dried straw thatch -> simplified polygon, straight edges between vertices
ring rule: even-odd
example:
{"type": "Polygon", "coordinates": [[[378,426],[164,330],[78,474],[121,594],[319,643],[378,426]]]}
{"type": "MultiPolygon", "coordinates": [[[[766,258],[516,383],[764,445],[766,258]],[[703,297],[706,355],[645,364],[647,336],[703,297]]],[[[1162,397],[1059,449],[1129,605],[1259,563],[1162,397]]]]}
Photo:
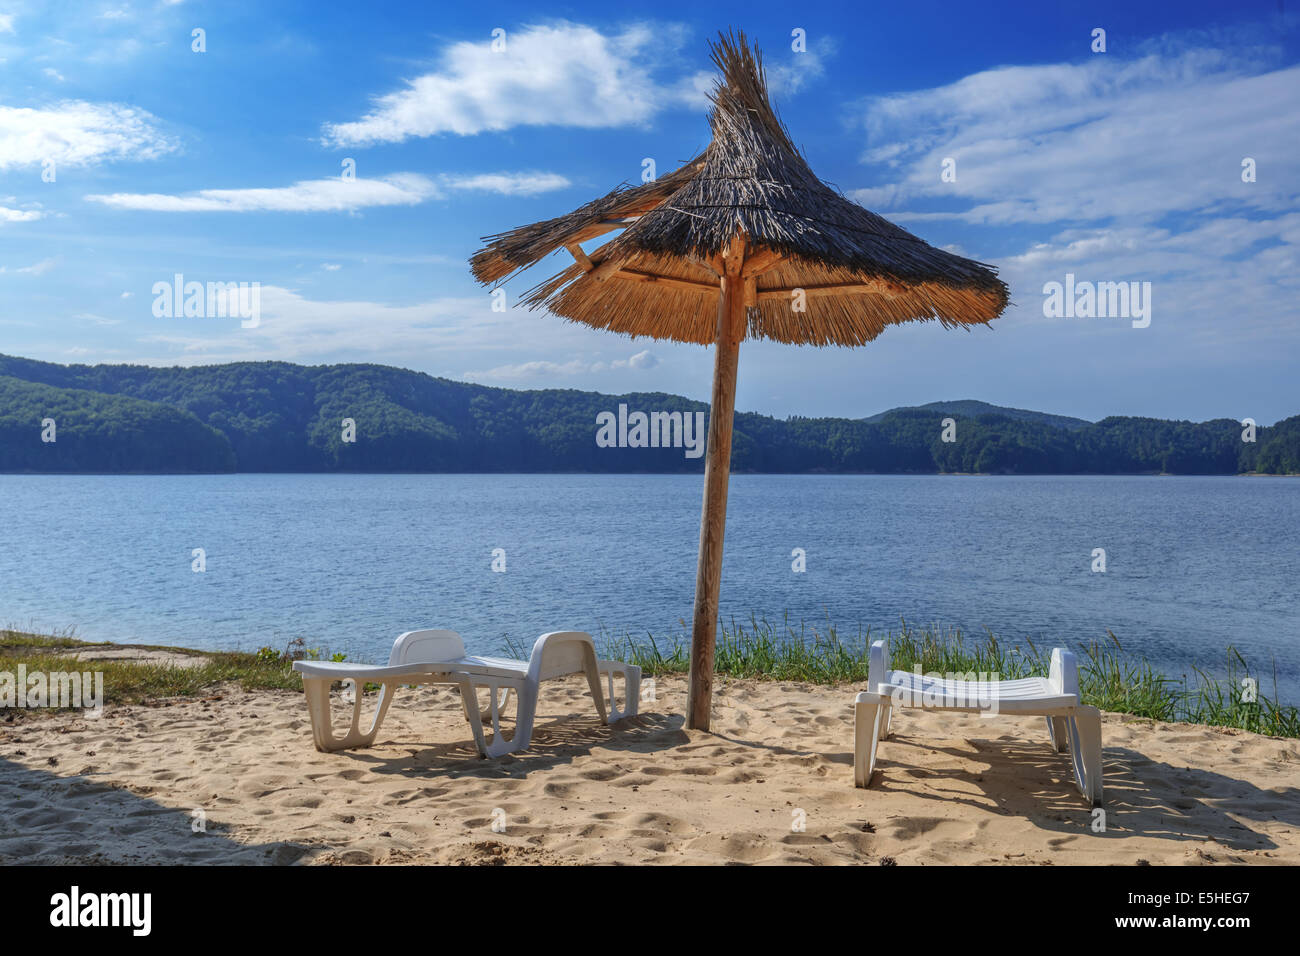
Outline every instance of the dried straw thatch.
{"type": "Polygon", "coordinates": [[[710,49],[721,76],[712,96],[712,142],[701,156],[661,179],[639,187],[623,187],[564,216],[487,238],[490,244],[471,259],[474,275],[483,284],[494,284],[561,248],[570,248],[576,263],[525,294],[524,302],[593,326],[624,333],[700,343],[715,342],[722,257],[736,235],[745,240],[746,336],[799,344],[860,345],[875,338],[888,324],[935,318],[945,325],[988,323],[1007,303],[1007,288],[989,266],[937,249],[842,196],[815,177],[769,103],[760,54],[750,49],[742,33],[724,35],[710,49]],[[624,233],[587,256],[577,244],[622,226],[624,233]],[[796,310],[794,289],[804,290],[804,311],[796,310]]]}

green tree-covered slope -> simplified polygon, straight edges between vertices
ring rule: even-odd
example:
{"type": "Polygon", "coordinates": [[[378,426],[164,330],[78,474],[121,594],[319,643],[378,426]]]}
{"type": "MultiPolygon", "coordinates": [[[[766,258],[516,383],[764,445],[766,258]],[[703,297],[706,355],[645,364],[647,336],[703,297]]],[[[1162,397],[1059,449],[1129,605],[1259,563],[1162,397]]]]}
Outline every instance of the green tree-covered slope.
{"type": "MultiPolygon", "coordinates": [[[[401,472],[700,472],[704,459],[686,457],[682,448],[601,448],[596,443],[596,416],[626,403],[630,411],[707,412],[706,404],[660,392],[618,396],[561,389],[518,391],[452,381],[388,366],[357,364],[309,367],[271,361],[169,369],[127,365],[66,366],[0,355],[0,472],[83,471],[87,472],[324,471],[401,472]],[[58,442],[40,442],[41,420],[56,419],[58,442]],[[356,442],[343,441],[343,420],[355,421],[356,442]]],[[[1300,415],[1258,430],[1255,444],[1241,441],[1242,426],[1231,418],[1198,423],[1114,416],[1097,423],[967,400],[896,409],[867,419],[793,417],[785,420],[749,413],[737,413],[732,467],[736,472],[1112,474],[1158,473],[1215,474],[1300,472],[1300,415]],[[941,441],[943,419],[956,419],[956,442],[941,441]]]]}

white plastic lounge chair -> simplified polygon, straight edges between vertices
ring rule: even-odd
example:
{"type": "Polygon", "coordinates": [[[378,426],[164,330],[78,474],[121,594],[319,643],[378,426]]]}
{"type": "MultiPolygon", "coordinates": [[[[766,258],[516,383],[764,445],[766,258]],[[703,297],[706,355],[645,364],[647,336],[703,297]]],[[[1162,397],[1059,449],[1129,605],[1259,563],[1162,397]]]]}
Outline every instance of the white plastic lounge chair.
{"type": "Polygon", "coordinates": [[[968,682],[931,678],[908,671],[892,670],[886,641],[876,641],[870,648],[868,690],[857,695],[855,703],[855,785],[866,788],[875,769],[879,741],[888,736],[892,706],[923,707],[929,709],[1045,716],[1053,748],[1058,752],[1070,749],[1078,790],[1097,807],[1103,797],[1100,713],[1097,708],[1080,704],[1077,663],[1074,654],[1062,648],[1053,649],[1048,677],[989,682],[968,682]]]}
{"type": "Polygon", "coordinates": [[[550,632],[536,639],[529,661],[492,657],[467,656],[460,635],[451,630],[422,630],[403,633],[396,639],[388,666],[329,662],[295,661],[292,668],[301,673],[316,747],[325,752],[372,745],[398,685],[436,683],[458,685],[479,754],[489,758],[528,748],[530,744],[540,682],[580,672],[586,674],[598,714],[607,724],[638,713],[640,668],[620,661],[597,660],[591,635],[575,631],[550,632]],[[330,716],[330,686],[335,680],[355,683],[351,728],[341,737],[335,737],[330,716]],[[362,688],[365,683],[378,683],[382,687],[369,728],[361,730],[362,688]],[[513,692],[517,699],[515,729],[511,739],[505,739],[500,730],[501,711],[506,707],[513,692]],[[624,704],[621,710],[616,707],[615,674],[624,679],[624,704]],[[487,710],[480,711],[477,689],[487,688],[490,702],[487,710]],[[486,742],[482,725],[489,719],[494,733],[491,744],[486,742]],[[608,714],[602,676],[608,685],[609,701],[608,714]]]}

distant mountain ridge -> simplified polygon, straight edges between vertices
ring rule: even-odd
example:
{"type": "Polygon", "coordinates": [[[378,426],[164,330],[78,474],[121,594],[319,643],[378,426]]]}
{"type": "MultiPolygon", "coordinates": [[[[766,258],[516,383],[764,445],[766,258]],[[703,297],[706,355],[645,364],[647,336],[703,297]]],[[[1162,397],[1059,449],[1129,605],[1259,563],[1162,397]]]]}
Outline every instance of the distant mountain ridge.
{"type": "MultiPolygon", "coordinates": [[[[409,472],[699,472],[704,462],[678,447],[634,447],[597,446],[597,415],[627,406],[627,412],[707,413],[708,404],[664,393],[613,395],[562,389],[520,391],[447,380],[399,368],[368,364],[304,366],[281,362],[248,362],[180,368],[131,365],[61,365],[0,354],[0,473],[409,472]],[[357,440],[347,441],[349,421],[357,440]]],[[[1300,474],[1300,415],[1257,430],[1255,443],[1242,441],[1242,424],[1230,418],[1198,423],[1114,416],[1096,422],[967,400],[893,409],[865,419],[776,417],[737,412],[731,465],[737,473],[1235,474],[1245,472],[1300,474]],[[954,441],[943,441],[943,419],[956,420],[954,441]]]]}
{"type": "Polygon", "coordinates": [[[937,401],[918,406],[895,407],[862,420],[868,422],[877,422],[894,413],[913,410],[932,411],[947,415],[975,418],[984,415],[993,415],[1021,421],[1033,422],[1070,430],[1084,428],[1095,423],[1083,419],[1035,411],[995,405],[978,400],[967,399],[954,401],[937,401]]]}

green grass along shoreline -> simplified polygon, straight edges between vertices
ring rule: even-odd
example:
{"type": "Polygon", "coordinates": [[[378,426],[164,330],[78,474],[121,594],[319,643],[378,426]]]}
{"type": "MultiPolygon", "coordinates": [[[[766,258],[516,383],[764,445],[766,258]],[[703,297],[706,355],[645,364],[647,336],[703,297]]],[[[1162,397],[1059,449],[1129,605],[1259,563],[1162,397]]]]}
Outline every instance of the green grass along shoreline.
{"type": "MultiPolygon", "coordinates": [[[[862,684],[867,680],[870,642],[881,637],[888,639],[894,668],[942,674],[995,673],[1004,679],[1047,675],[1051,648],[1031,641],[1004,641],[990,632],[973,640],[956,628],[918,627],[902,622],[899,629],[880,636],[866,632],[846,641],[829,625],[819,629],[751,618],[748,623],[723,622],[718,631],[714,673],[723,677],[822,684],[862,684]]],[[[296,659],[325,659],[329,656],[299,637],[283,650],[266,647],[255,652],[205,651],[158,645],[129,645],[79,640],[69,632],[45,635],[0,628],[0,672],[14,672],[21,663],[28,672],[102,671],[106,698],[110,704],[164,705],[172,699],[213,696],[222,684],[237,682],[244,690],[301,690],[301,681],[291,664],[296,659]],[[156,651],[161,660],[94,660],[95,649],[156,651]],[[172,657],[197,658],[190,666],[179,666],[172,657]]],[[[1180,679],[1159,673],[1146,659],[1126,651],[1109,631],[1106,639],[1078,647],[1082,701],[1108,711],[1161,721],[1240,729],[1275,737],[1300,738],[1300,708],[1279,702],[1276,687],[1255,676],[1244,657],[1232,645],[1225,648],[1223,665],[1212,669],[1194,663],[1180,679]],[[1255,700],[1242,693],[1247,678],[1257,681],[1255,700]]],[[[689,636],[684,632],[675,636],[616,637],[602,632],[598,639],[607,655],[639,664],[647,676],[687,673],[689,662],[689,636]]],[[[0,721],[11,724],[34,714],[30,709],[0,708],[0,721]]],[[[515,647],[511,651],[526,658],[527,648],[515,647]]]]}

